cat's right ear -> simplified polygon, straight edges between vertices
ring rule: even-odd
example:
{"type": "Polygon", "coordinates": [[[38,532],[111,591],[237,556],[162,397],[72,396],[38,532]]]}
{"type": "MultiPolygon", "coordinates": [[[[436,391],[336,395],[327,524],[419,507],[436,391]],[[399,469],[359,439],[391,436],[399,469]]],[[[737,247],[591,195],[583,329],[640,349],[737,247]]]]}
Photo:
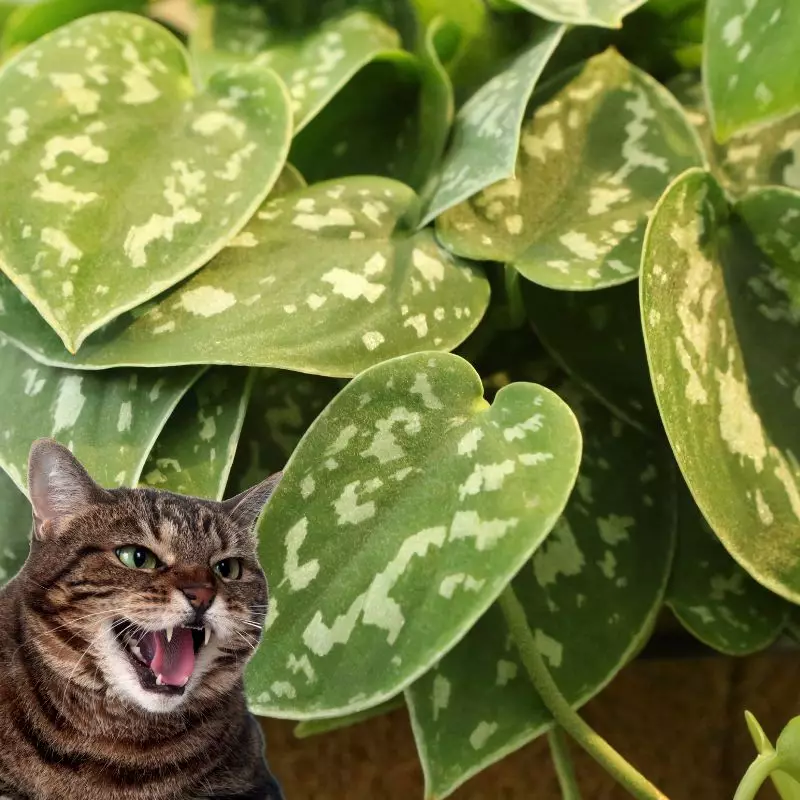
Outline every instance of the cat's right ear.
{"type": "Polygon", "coordinates": [[[29,456],[28,473],[28,486],[34,520],[34,535],[39,539],[44,539],[64,519],[80,513],[90,506],[110,500],[111,496],[93,481],[85,469],[67,448],[50,439],[39,439],[33,443],[29,456]]]}

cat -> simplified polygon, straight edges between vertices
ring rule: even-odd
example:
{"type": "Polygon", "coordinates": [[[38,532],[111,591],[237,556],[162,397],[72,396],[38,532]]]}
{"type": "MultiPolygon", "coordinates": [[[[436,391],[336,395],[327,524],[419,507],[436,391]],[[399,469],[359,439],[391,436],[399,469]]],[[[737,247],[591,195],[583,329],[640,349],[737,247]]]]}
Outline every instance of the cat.
{"type": "Polygon", "coordinates": [[[255,525],[282,473],[225,502],[213,502],[150,489],[102,489],[69,450],[51,440],[37,440],[30,450],[28,481],[33,517],[30,553],[20,573],[0,591],[0,799],[41,800],[283,800],[282,790],[268,768],[260,726],[247,710],[243,690],[243,668],[259,643],[267,610],[267,583],[256,556],[255,525]]]}

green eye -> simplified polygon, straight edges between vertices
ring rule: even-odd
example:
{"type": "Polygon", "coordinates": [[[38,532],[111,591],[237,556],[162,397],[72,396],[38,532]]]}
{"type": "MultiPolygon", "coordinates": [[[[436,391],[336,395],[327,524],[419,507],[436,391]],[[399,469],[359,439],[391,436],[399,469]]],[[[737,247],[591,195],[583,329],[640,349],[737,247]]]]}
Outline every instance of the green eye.
{"type": "Polygon", "coordinates": [[[237,558],[229,558],[221,561],[214,565],[213,569],[222,579],[236,580],[241,577],[243,569],[241,560],[237,558]]]}
{"type": "Polygon", "coordinates": [[[145,548],[140,546],[131,545],[116,549],[116,554],[119,560],[127,567],[131,569],[143,569],[150,570],[154,569],[158,566],[159,562],[157,558],[152,552],[145,548]]]}

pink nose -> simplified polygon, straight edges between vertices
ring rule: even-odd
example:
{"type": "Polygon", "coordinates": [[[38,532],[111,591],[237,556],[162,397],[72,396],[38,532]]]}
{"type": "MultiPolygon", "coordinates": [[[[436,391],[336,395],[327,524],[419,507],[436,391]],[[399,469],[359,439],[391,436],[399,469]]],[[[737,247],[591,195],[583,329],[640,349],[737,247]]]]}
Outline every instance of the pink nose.
{"type": "Polygon", "coordinates": [[[206,584],[191,584],[182,586],[179,588],[189,600],[193,608],[198,609],[204,609],[209,607],[215,598],[215,591],[214,587],[206,584]]]}

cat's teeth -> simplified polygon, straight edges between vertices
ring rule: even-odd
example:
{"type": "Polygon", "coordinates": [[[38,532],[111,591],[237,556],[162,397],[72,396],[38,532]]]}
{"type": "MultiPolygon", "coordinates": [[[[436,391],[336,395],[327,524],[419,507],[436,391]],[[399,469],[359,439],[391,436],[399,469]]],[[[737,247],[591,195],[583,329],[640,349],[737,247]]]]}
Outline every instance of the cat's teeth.
{"type": "Polygon", "coordinates": [[[208,645],[211,638],[211,630],[209,626],[205,626],[204,630],[204,634],[205,640],[203,644],[208,645]]]}
{"type": "Polygon", "coordinates": [[[168,626],[165,631],[166,638],[167,642],[171,642],[171,640],[173,636],[173,626],[168,626]]]}
{"type": "Polygon", "coordinates": [[[156,679],[156,684],[160,686],[164,685],[164,683],[162,679],[162,676],[159,674],[156,679]]]}

